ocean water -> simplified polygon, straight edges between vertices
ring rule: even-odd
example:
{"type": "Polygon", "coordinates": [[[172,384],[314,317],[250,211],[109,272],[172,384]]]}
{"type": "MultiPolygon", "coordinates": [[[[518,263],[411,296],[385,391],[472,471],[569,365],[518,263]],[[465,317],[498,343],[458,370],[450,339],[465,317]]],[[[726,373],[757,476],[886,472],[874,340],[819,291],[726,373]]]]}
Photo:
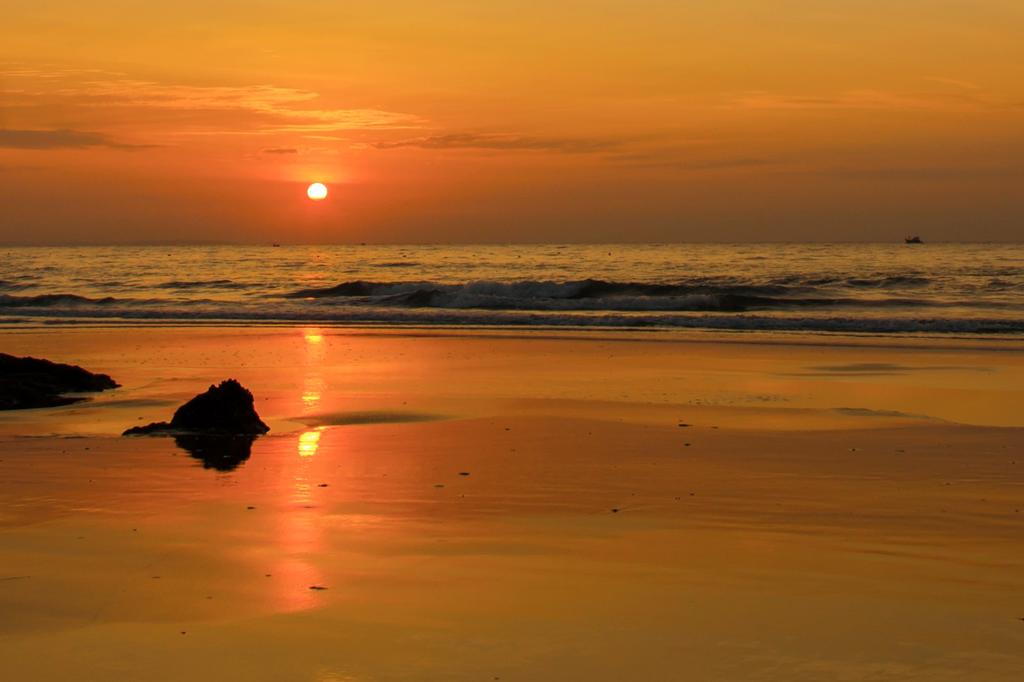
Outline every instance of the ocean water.
{"type": "Polygon", "coordinates": [[[754,244],[331,246],[18,247],[0,248],[0,322],[9,325],[116,322],[202,322],[478,326],[508,326],[622,328],[679,328],[895,334],[1024,335],[1024,244],[893,244],[754,244]]]}

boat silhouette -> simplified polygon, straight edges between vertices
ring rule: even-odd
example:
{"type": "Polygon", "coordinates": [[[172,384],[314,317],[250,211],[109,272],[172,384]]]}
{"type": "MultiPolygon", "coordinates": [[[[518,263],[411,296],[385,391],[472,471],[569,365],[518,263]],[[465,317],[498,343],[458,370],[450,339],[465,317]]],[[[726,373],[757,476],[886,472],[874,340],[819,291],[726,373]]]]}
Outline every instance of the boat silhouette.
{"type": "Polygon", "coordinates": [[[905,237],[905,244],[922,244],[923,242],[920,237],[915,235],[916,236],[909,236],[905,237]]]}

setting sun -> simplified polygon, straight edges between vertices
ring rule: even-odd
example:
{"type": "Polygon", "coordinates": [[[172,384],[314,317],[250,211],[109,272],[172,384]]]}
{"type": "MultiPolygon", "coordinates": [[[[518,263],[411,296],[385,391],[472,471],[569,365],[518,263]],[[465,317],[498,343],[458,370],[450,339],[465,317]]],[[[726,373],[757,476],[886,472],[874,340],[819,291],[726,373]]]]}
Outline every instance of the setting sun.
{"type": "Polygon", "coordinates": [[[315,201],[319,201],[323,200],[327,197],[328,191],[327,187],[323,183],[317,182],[309,185],[307,189],[307,194],[308,198],[315,201]]]}

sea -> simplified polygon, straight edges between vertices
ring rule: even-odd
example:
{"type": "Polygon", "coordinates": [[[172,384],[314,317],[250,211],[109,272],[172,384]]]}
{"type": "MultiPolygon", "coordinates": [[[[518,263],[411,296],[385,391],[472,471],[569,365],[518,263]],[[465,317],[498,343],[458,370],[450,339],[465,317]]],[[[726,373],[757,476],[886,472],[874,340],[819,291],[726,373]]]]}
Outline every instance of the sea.
{"type": "Polygon", "coordinates": [[[113,246],[0,248],[0,322],[6,326],[62,324],[275,324],[618,329],[683,329],[895,335],[1021,336],[1024,332],[1024,244],[928,244],[775,243],[771,244],[623,244],[561,245],[113,246]]]}

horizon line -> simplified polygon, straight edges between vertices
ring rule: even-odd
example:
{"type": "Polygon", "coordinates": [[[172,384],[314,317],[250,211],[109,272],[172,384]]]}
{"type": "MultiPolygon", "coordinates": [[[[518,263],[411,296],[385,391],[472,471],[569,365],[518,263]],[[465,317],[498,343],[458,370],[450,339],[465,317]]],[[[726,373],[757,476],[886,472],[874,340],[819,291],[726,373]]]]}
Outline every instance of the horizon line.
{"type": "MultiPolygon", "coordinates": [[[[284,242],[262,241],[136,241],[114,242],[45,242],[35,243],[13,242],[0,242],[0,248],[44,248],[167,247],[301,247],[378,246],[401,247],[462,246],[624,246],[658,245],[663,246],[686,245],[762,245],[813,244],[821,245],[838,244],[860,245],[883,244],[904,244],[902,236],[899,240],[886,241],[878,240],[730,240],[724,241],[702,240],[654,241],[529,241],[515,242],[509,241],[461,242],[457,241],[443,242],[284,242]]],[[[922,242],[922,246],[942,244],[984,244],[1017,245],[1024,244],[1024,240],[935,240],[922,242]]]]}

